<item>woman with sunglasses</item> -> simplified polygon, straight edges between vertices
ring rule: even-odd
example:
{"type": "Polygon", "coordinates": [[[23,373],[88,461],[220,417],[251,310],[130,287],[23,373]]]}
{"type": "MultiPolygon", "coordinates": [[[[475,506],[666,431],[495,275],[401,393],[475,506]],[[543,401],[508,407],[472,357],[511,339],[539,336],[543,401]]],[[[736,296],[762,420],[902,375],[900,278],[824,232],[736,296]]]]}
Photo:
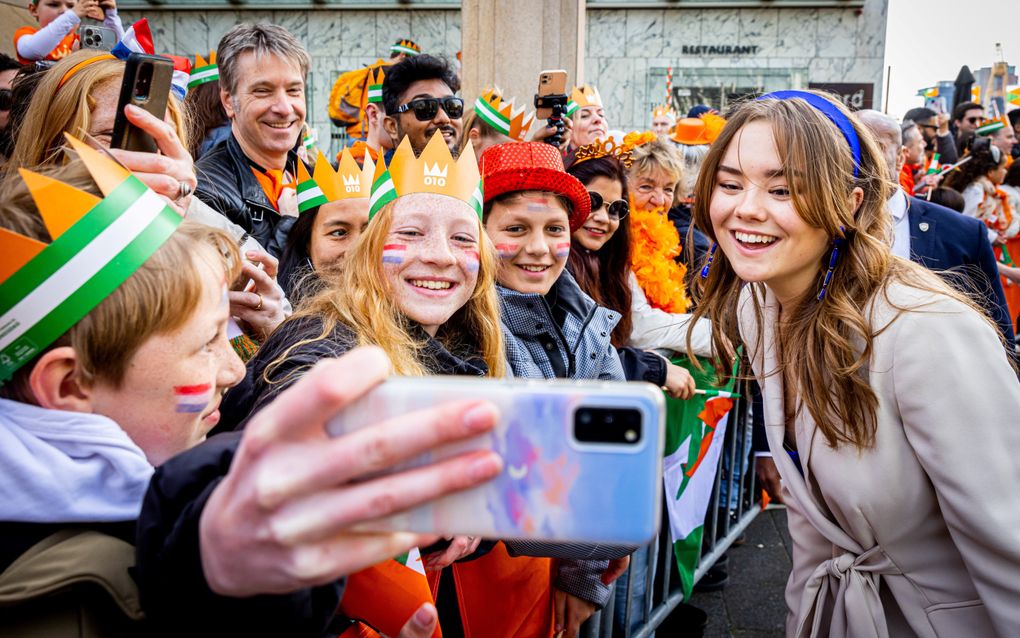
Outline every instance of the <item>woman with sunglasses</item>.
{"type": "Polygon", "coordinates": [[[629,212],[625,173],[619,161],[611,156],[576,162],[566,171],[581,182],[588,191],[591,202],[591,214],[573,234],[567,267],[582,290],[600,305],[619,313],[621,318],[611,333],[611,343],[617,350],[628,381],[646,381],[665,388],[670,395],[679,399],[691,398],[695,386],[693,379],[687,370],[670,362],[656,353],[629,347],[632,322],[630,278],[630,233],[626,218],[629,212]]]}

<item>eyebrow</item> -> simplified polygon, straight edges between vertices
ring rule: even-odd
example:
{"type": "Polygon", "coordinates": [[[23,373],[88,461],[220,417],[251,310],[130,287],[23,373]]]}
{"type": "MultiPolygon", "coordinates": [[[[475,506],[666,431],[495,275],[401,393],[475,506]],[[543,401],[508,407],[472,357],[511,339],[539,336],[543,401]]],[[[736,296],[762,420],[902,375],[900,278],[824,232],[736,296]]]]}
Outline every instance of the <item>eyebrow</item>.
{"type": "Polygon", "coordinates": [[[342,226],[347,226],[349,227],[353,225],[345,220],[337,219],[327,221],[324,225],[327,229],[342,226]]]}
{"type": "MultiPolygon", "coordinates": [[[[720,164],[717,170],[720,172],[726,173],[738,176],[744,176],[743,172],[737,168],[731,167],[726,165],[720,164]]],[[[765,171],[765,178],[785,177],[786,173],[784,168],[780,168],[776,169],[772,169],[765,171]]]]}

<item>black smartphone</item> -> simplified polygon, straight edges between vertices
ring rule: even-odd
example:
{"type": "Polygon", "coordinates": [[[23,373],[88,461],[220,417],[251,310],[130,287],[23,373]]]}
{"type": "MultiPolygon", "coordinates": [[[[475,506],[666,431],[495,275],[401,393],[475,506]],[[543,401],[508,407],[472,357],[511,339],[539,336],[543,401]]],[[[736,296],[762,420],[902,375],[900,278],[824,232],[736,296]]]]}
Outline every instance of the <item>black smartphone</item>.
{"type": "Polygon", "coordinates": [[[81,48],[108,51],[112,50],[118,41],[116,33],[112,28],[100,25],[82,25],[80,34],[81,48]]]}
{"type": "Polygon", "coordinates": [[[158,149],[156,142],[151,136],[129,122],[124,112],[126,105],[131,104],[147,111],[162,120],[165,116],[170,93],[173,70],[173,61],[165,57],[132,52],[127,61],[118,103],[111,146],[113,148],[135,151],[155,153],[158,149]]]}

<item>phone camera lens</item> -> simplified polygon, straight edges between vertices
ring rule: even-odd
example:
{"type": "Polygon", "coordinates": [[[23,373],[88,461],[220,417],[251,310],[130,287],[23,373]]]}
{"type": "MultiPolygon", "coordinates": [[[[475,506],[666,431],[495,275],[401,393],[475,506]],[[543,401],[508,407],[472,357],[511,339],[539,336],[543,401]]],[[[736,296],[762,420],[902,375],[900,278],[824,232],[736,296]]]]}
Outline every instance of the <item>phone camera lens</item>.
{"type": "Polygon", "coordinates": [[[583,410],[578,413],[578,418],[581,425],[590,425],[592,420],[592,416],[589,410],[583,410]]]}

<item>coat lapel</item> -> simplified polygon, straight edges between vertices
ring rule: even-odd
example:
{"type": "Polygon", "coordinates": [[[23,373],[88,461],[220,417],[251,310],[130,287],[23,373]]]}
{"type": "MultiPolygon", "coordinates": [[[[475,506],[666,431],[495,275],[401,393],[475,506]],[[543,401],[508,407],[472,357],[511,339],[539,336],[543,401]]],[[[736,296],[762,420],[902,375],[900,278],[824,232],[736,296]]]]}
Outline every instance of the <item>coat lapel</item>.
{"type": "Polygon", "coordinates": [[[934,263],[933,254],[935,235],[935,220],[930,218],[926,213],[923,206],[917,205],[913,198],[908,197],[907,202],[910,233],[910,248],[911,260],[930,268],[943,268],[938,263],[934,263]]]}

